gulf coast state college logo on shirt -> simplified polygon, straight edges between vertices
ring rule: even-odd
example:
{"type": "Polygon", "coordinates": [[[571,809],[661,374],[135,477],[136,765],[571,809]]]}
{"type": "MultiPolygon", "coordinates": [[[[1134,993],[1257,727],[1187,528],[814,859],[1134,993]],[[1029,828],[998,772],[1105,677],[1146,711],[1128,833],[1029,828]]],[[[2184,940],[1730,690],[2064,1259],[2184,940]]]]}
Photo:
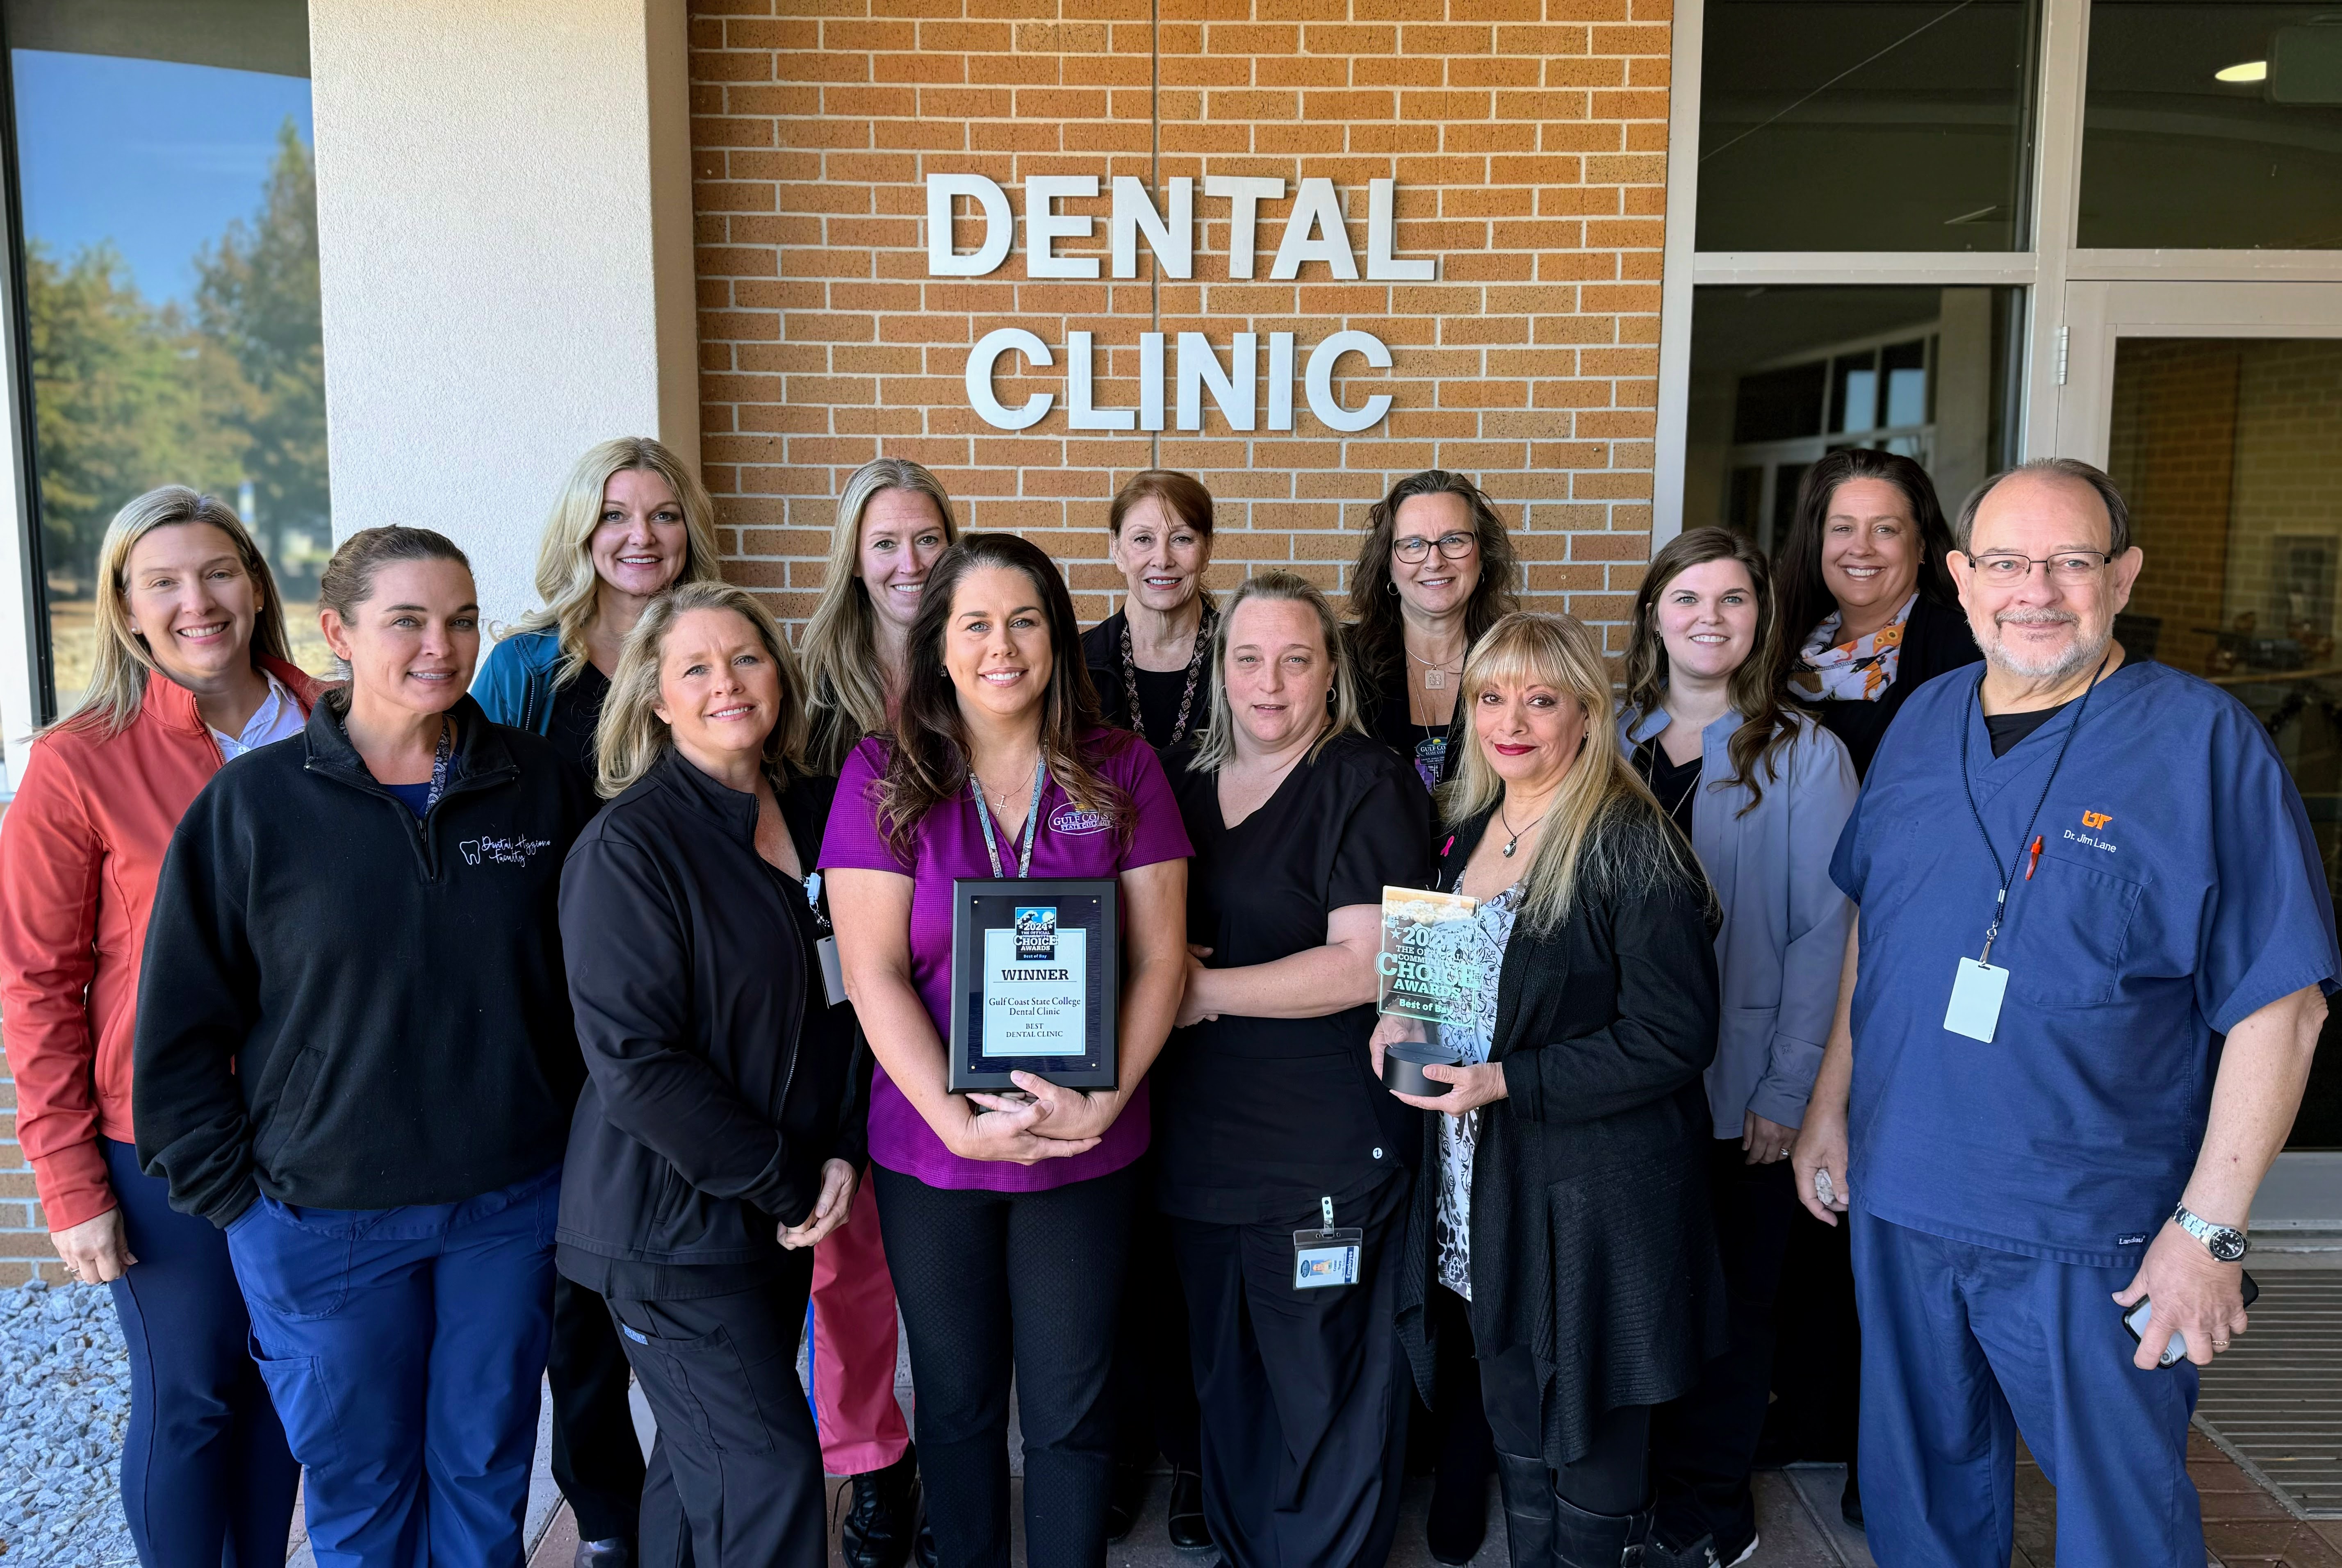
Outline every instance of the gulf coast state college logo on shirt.
{"type": "Polygon", "coordinates": [[[1070,802],[1059,805],[1048,817],[1048,827],[1052,833],[1066,834],[1083,834],[1105,832],[1113,825],[1111,817],[1103,813],[1082,808],[1070,802]]]}
{"type": "Polygon", "coordinates": [[[506,836],[485,836],[461,841],[457,846],[467,866],[506,865],[525,867],[537,854],[549,846],[551,840],[530,837],[524,833],[506,836]]]}
{"type": "Polygon", "coordinates": [[[2063,830],[2062,837],[2067,841],[2084,847],[2094,848],[2111,854],[2117,853],[2118,845],[2101,836],[2102,833],[2115,819],[2111,813],[2085,809],[2080,814],[2080,830],[2069,827],[2063,830]]]}

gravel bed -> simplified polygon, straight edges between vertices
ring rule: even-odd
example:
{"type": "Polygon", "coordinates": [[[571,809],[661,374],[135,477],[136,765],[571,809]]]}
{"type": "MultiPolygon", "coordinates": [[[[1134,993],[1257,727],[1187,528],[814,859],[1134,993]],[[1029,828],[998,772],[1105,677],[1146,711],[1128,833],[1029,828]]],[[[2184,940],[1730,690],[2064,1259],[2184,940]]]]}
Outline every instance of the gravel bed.
{"type": "Polygon", "coordinates": [[[119,1502],[118,1468],[130,1398],[128,1364],[109,1290],[86,1286],[51,1288],[36,1281],[0,1292],[0,1563],[9,1568],[95,1568],[137,1562],[119,1502]]]}

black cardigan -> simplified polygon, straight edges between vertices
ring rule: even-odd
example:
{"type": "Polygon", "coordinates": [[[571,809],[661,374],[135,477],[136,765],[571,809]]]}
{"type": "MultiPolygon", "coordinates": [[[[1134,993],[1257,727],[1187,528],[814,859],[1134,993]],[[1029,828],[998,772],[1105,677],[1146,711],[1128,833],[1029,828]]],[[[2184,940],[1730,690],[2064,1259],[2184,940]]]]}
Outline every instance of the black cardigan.
{"type": "Polygon", "coordinates": [[[1804,701],[1793,691],[1787,694],[1846,744],[1858,778],[1866,777],[1869,764],[1894,718],[1914,690],[1929,680],[1982,659],[1963,610],[1940,604],[1923,593],[1917,599],[1906,624],[1904,643],[1897,657],[1897,679],[1874,701],[1804,701]]]}
{"type": "Polygon", "coordinates": [[[168,1181],[172,1206],[226,1228],[262,1193],[292,1205],[364,1210],[460,1202],[514,1183],[557,1164],[582,1073],[571,1020],[555,902],[563,856],[593,809],[582,775],[543,737],[495,724],[468,695],[451,709],[456,733],[444,794],[423,819],[370,775],[331,700],[316,704],[302,735],[238,755],[212,779],[178,824],[158,880],[141,972],[133,1094],[141,1168],[168,1181]]]}
{"type": "MultiPolygon", "coordinates": [[[[1543,1380],[1546,1461],[1555,1468],[1583,1456],[1604,1412],[1664,1402],[1690,1390],[1707,1358],[1724,1349],[1725,1296],[1705,1181],[1710,1127],[1702,1078],[1716,1048],[1719,1010],[1711,894],[1699,877],[1668,871],[1667,825],[1638,806],[1619,807],[1597,831],[1626,835],[1625,864],[1655,868],[1657,884],[1636,893],[1582,887],[1572,916],[1542,935],[1516,924],[1502,962],[1491,1060],[1502,1065],[1509,1095],[1481,1111],[1470,1207],[1471,1324],[1477,1355],[1527,1348],[1543,1380]]],[[[1426,1297],[1435,1280],[1439,1167],[1436,1124],[1428,1115],[1397,1307],[1399,1333],[1426,1402],[1436,1401],[1434,1342],[1426,1297]]],[[[1439,887],[1453,888],[1488,826],[1486,814],[1460,824],[1442,846],[1439,887]]]]}
{"type": "MultiPolygon", "coordinates": [[[[636,1264],[765,1265],[780,1258],[775,1223],[801,1223],[816,1199],[826,1158],[861,1164],[866,1135],[850,1005],[828,1007],[792,901],[804,894],[756,853],[756,800],[706,775],[671,749],[586,827],[568,857],[559,897],[577,1037],[590,1074],[570,1128],[558,1232],[567,1273],[570,1249],[636,1264]]],[[[789,775],[776,795],[801,865],[816,864],[836,781],[789,775]]]]}

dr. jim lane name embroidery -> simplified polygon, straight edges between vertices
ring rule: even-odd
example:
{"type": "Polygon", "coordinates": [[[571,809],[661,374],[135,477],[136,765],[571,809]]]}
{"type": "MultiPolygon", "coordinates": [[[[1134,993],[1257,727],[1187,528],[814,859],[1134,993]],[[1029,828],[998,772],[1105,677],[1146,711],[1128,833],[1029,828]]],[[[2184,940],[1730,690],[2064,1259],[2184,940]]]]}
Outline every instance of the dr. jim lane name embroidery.
{"type": "Polygon", "coordinates": [[[549,846],[551,841],[520,836],[506,837],[485,837],[460,842],[458,847],[466,864],[473,866],[486,864],[526,865],[535,854],[549,846]]]}
{"type": "Polygon", "coordinates": [[[1019,963],[1056,961],[1057,947],[1057,909],[1054,906],[1016,906],[1014,912],[1017,959],[1019,963]]]}

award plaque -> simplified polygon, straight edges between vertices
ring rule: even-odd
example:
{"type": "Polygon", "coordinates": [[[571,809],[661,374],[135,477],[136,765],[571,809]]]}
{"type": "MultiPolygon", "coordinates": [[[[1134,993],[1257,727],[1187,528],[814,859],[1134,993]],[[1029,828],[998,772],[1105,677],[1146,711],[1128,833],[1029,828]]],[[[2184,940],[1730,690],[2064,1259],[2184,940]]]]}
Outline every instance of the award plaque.
{"type": "Polygon", "coordinates": [[[1116,1087],[1119,983],[1118,884],[1112,878],[1093,879],[956,879],[954,884],[952,989],[947,1090],[1016,1092],[1011,1072],[1025,1071],[1065,1087],[1093,1089],[1116,1087]]]}

